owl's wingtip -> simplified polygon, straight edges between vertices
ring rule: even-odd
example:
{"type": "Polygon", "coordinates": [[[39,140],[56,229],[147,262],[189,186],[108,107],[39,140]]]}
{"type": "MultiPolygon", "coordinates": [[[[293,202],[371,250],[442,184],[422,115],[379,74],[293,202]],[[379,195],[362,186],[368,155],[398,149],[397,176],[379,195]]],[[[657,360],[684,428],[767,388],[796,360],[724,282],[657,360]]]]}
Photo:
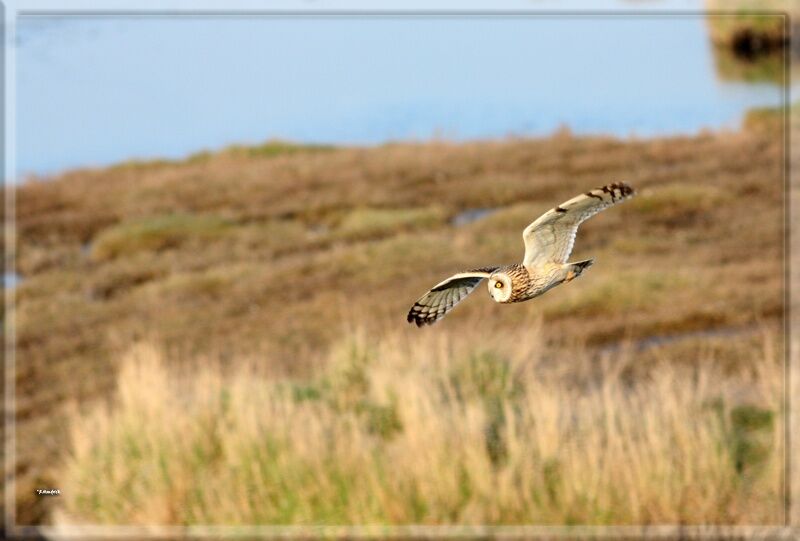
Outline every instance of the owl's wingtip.
{"type": "Polygon", "coordinates": [[[600,199],[603,199],[606,195],[610,196],[612,204],[623,200],[633,196],[636,192],[634,188],[624,181],[617,181],[597,188],[586,193],[586,195],[600,199]]]}
{"type": "Polygon", "coordinates": [[[632,196],[636,194],[636,190],[631,185],[623,181],[621,181],[615,184],[612,184],[612,187],[615,187],[620,190],[622,196],[627,197],[632,196]]]}
{"type": "Polygon", "coordinates": [[[425,324],[425,321],[417,316],[412,306],[412,308],[407,315],[407,322],[410,324],[416,324],[417,327],[420,327],[425,324]]]}
{"type": "Polygon", "coordinates": [[[420,328],[426,325],[431,325],[440,319],[437,317],[432,318],[428,317],[421,316],[417,313],[413,309],[408,313],[407,318],[407,322],[410,324],[415,324],[419,328],[420,328]]]}

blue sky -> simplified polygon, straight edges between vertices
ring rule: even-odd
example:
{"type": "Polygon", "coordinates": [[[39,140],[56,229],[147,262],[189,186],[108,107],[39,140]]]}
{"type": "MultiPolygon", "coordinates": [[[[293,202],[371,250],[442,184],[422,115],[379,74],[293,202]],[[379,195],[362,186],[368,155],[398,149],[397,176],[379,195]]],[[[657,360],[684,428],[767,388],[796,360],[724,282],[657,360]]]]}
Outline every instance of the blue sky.
{"type": "MultiPolygon", "coordinates": [[[[305,142],[368,145],[394,140],[424,140],[437,136],[455,140],[542,135],[566,125],[578,133],[609,133],[624,137],[693,132],[705,128],[735,127],[747,107],[779,103],[780,91],[776,86],[727,83],[717,80],[702,17],[443,17],[300,18],[294,17],[26,17],[16,23],[16,170],[19,175],[48,174],[74,167],[102,165],[129,159],[178,158],[200,150],[276,138],[305,142]]],[[[697,2],[616,2],[602,4],[632,8],[697,6],[697,2]]],[[[551,7],[553,2],[504,2],[509,6],[551,7]]],[[[442,6],[479,6],[478,2],[444,2],[442,6]]],[[[302,6],[321,9],[327,6],[322,2],[302,2],[302,6]]]]}

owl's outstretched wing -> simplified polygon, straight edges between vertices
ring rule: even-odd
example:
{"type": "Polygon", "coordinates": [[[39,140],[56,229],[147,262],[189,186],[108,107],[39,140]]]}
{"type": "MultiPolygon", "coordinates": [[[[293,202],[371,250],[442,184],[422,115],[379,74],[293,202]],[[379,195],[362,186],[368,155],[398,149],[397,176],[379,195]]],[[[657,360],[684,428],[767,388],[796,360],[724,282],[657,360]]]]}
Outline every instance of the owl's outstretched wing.
{"type": "Polygon", "coordinates": [[[485,279],[489,277],[498,267],[487,267],[485,268],[475,269],[455,274],[438,284],[414,303],[407,315],[407,321],[420,327],[427,324],[432,324],[439,320],[470,293],[485,279]]]}
{"type": "Polygon", "coordinates": [[[523,262],[524,266],[534,266],[544,263],[565,263],[572,250],[579,225],[587,219],[601,211],[633,195],[635,190],[625,183],[613,183],[587,192],[571,199],[548,211],[528,226],[522,234],[525,245],[525,254],[523,262]]]}

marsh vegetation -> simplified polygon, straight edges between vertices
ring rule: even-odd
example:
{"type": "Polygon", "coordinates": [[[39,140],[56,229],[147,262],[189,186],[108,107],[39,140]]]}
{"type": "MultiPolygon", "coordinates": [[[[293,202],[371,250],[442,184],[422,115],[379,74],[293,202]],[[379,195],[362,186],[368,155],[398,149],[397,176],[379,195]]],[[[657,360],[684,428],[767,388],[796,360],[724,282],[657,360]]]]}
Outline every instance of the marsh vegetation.
{"type": "Polygon", "coordinates": [[[783,302],[783,150],[781,129],[766,114],[741,131],[644,140],[575,136],[564,130],[547,138],[465,143],[390,144],[372,148],[311,148],[269,143],[252,152],[242,148],[186,159],[72,171],[45,182],[27,182],[17,189],[18,272],[25,278],[17,286],[17,503],[20,522],[54,520],[111,523],[352,523],[528,523],[765,523],[780,517],[780,372],[783,302]],[[422,330],[407,327],[404,317],[410,303],[433,283],[459,269],[518,260],[522,253],[521,230],[541,212],[587,188],[622,179],[639,189],[639,197],[594,218],[583,227],[574,258],[596,257],[596,264],[580,280],[519,306],[496,306],[480,289],[437,326],[422,330]],[[709,337],[698,334],[642,350],[625,346],[634,340],[719,329],[751,330],[709,337]],[[58,501],[36,499],[33,487],[58,486],[64,494],[58,501]],[[453,217],[481,207],[495,212],[455,226],[453,217]]]}
{"type": "Polygon", "coordinates": [[[462,524],[466,525],[706,523],[767,524],[780,521],[782,505],[782,365],[775,333],[766,330],[740,346],[750,365],[731,370],[717,353],[683,364],[661,351],[645,369],[631,349],[596,356],[587,350],[553,350],[544,346],[542,320],[535,318],[478,344],[447,328],[420,336],[393,331],[373,339],[361,328],[352,329],[334,344],[314,376],[300,381],[268,378],[256,358],[225,370],[220,359],[206,358],[201,368],[189,371],[149,344],[134,345],[123,357],[114,400],[71,418],[71,453],[59,482],[71,489],[57,515],[60,524],[303,524],[462,524]]]}

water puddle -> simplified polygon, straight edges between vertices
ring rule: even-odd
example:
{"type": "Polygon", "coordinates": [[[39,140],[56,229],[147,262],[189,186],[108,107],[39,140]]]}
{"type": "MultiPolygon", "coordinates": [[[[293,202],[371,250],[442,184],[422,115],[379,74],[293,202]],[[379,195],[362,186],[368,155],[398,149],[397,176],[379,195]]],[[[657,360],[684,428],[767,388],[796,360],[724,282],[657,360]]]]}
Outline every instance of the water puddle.
{"type": "Polygon", "coordinates": [[[22,276],[15,272],[5,272],[3,280],[3,289],[12,289],[16,287],[22,280],[22,276]]]}
{"type": "Polygon", "coordinates": [[[322,236],[326,235],[330,233],[330,227],[324,224],[316,224],[308,227],[308,232],[313,236],[322,236]]]}
{"type": "Polygon", "coordinates": [[[473,209],[469,209],[458,214],[450,220],[450,224],[457,227],[465,225],[486,217],[500,210],[499,208],[477,208],[473,209]]]}
{"type": "MultiPolygon", "coordinates": [[[[631,346],[634,351],[641,351],[661,346],[674,344],[692,339],[705,338],[740,337],[755,334],[759,332],[761,328],[754,326],[748,327],[727,327],[680,333],[662,336],[654,336],[632,341],[631,346]]],[[[617,343],[598,348],[598,353],[602,354],[616,352],[623,348],[622,344],[617,343]]]]}

